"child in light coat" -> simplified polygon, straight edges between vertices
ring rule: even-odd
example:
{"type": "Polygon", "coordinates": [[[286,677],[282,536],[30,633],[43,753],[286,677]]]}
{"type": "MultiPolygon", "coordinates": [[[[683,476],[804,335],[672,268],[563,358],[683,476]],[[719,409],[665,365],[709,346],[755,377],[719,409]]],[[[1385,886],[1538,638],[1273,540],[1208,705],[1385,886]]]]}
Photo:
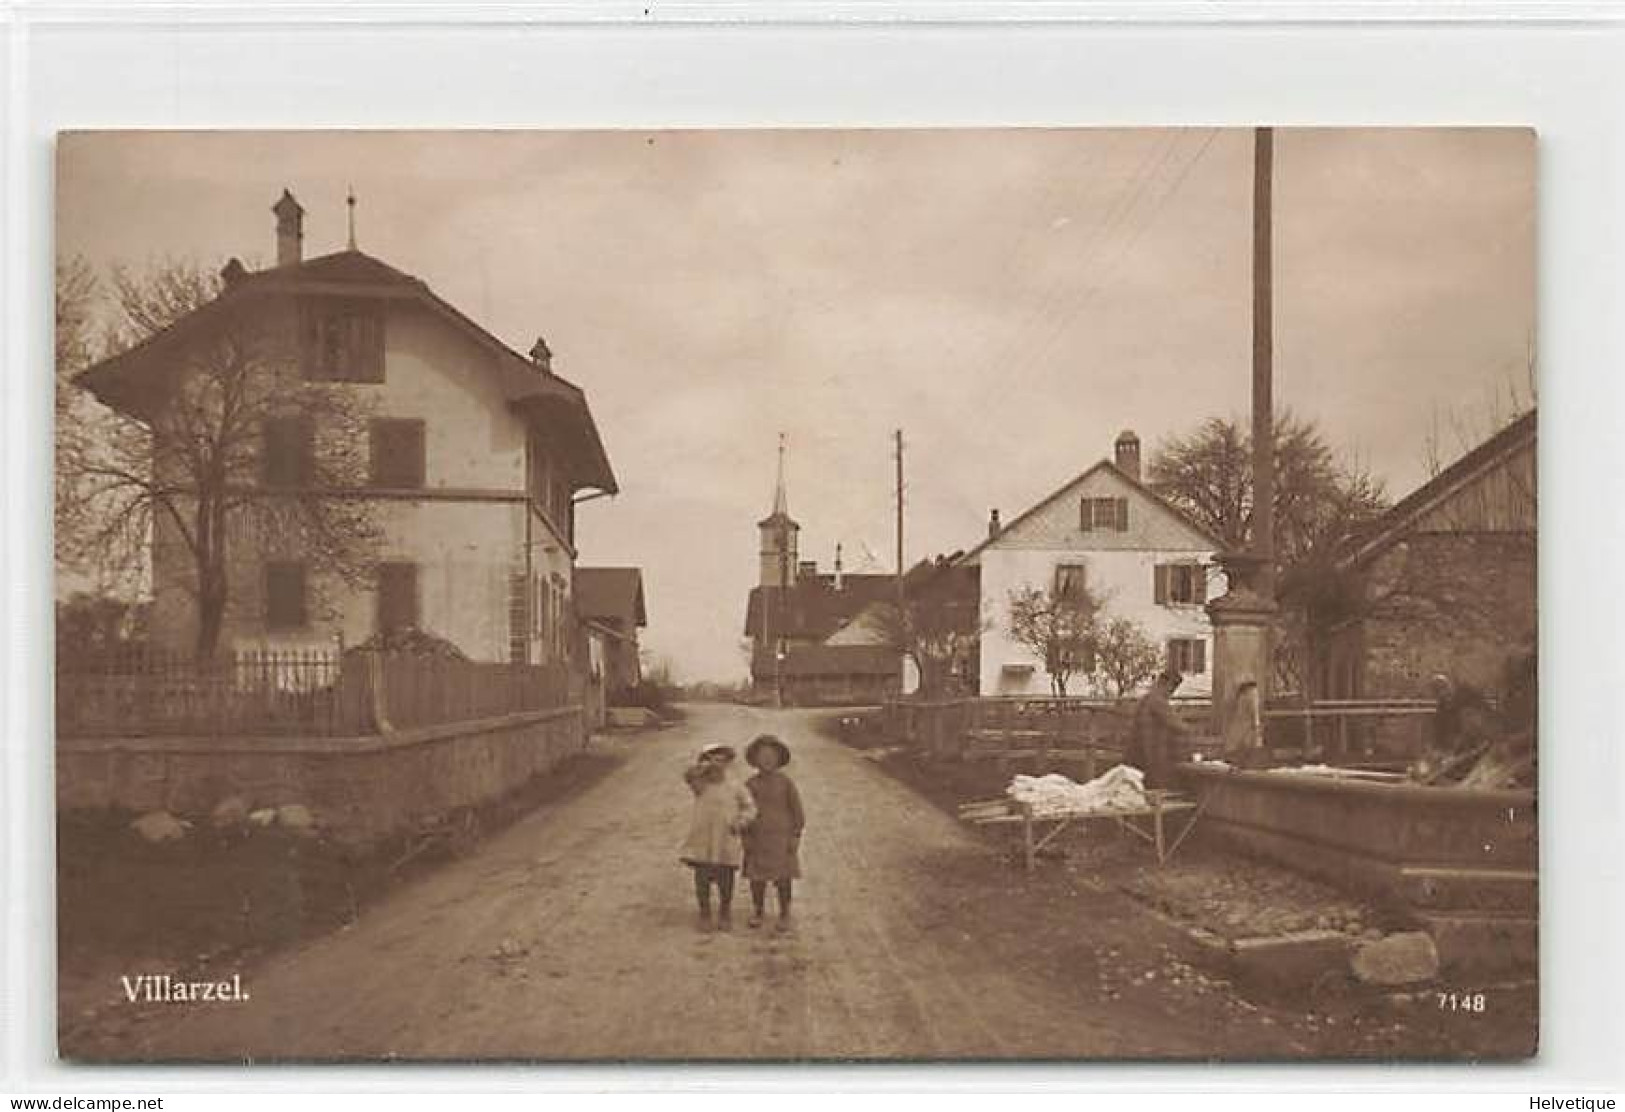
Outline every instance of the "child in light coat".
{"type": "Polygon", "coordinates": [[[694,796],[689,832],[680,850],[680,860],[692,869],[701,930],[709,930],[713,925],[711,889],[717,889],[718,904],[715,925],[720,930],[731,930],[731,913],[735,876],[743,860],[742,834],[757,816],[751,793],[728,774],[736,752],[725,745],[709,745],[703,749],[695,763],[683,775],[694,796]]]}

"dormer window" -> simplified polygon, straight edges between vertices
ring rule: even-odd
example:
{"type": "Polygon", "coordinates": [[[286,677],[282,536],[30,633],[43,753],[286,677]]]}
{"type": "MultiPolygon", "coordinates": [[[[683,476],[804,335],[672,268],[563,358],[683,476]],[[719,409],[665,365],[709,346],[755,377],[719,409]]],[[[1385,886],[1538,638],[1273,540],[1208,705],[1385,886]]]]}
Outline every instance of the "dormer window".
{"type": "Polygon", "coordinates": [[[306,377],[316,381],[380,383],[384,381],[384,315],[380,303],[363,299],[322,298],[305,301],[300,308],[301,355],[306,377]]]}

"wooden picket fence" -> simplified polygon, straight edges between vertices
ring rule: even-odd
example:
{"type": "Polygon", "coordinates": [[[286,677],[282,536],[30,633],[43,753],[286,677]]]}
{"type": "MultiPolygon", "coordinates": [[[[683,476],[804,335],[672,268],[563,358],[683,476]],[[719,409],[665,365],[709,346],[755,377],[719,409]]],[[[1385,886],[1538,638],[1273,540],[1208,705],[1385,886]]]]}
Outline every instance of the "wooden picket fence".
{"type": "Polygon", "coordinates": [[[148,650],[132,650],[58,661],[56,684],[57,732],[59,737],[168,736],[289,736],[344,737],[372,734],[387,726],[398,729],[450,724],[569,705],[571,688],[567,667],[482,662],[413,655],[341,652],[336,648],[240,652],[201,662],[191,657],[148,650]]]}

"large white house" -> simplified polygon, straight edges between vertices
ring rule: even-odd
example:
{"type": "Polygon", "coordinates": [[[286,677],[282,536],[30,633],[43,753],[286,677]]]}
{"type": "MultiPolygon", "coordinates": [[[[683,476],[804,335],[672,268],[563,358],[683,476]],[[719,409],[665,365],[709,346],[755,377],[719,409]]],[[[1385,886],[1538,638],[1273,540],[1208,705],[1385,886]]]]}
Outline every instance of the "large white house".
{"type": "Polygon", "coordinates": [[[1224,592],[1223,575],[1209,566],[1221,546],[1219,539],[1141,483],[1140,442],[1132,432],[1124,432],[1115,443],[1115,459],[1104,459],[1008,523],[1001,525],[995,510],[987,539],[957,561],[978,568],[982,629],[980,639],[979,692],[983,695],[1045,695],[1052,689],[1043,661],[1009,635],[1009,599],[1018,588],[1038,588],[1061,592],[1079,583],[1103,601],[1104,618],[1130,618],[1160,647],[1164,662],[1186,675],[1179,695],[1202,696],[1211,693],[1211,626],[1204,607],[1208,599],[1224,592]]]}
{"type": "MultiPolygon", "coordinates": [[[[354,248],[311,259],[303,258],[303,210],[286,191],[277,204],[277,266],[251,272],[232,260],[219,296],[147,340],[89,369],[78,380],[107,404],[156,428],[163,428],[175,378],[193,350],[233,320],[247,320],[281,338],[296,375],[346,393],[366,425],[340,433],[297,413],[266,418],[259,430],[257,483],[280,494],[353,500],[371,505],[385,540],[364,584],[340,582],[289,538],[264,538],[262,547],[236,546],[219,645],[223,650],[290,649],[362,642],[378,632],[417,627],[447,638],[476,660],[538,663],[569,659],[577,632],[571,603],[576,557],[575,510],[583,492],[614,493],[617,484],[583,391],[553,372],[549,349],[539,340],[527,359],[435,294],[424,282],[354,248]],[[363,461],[358,489],[334,490],[311,484],[312,446],[343,434],[363,461]]],[[[159,644],[178,650],[191,646],[199,623],[194,566],[177,523],[160,516],[152,537],[153,633],[159,644]]]]}

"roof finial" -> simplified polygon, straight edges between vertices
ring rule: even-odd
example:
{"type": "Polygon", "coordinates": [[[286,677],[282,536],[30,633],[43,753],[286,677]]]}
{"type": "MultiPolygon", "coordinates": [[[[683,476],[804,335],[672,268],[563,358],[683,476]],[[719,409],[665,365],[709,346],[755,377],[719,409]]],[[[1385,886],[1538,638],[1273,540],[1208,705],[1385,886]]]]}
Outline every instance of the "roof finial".
{"type": "Polygon", "coordinates": [[[773,506],[773,515],[787,515],[787,497],[785,483],[786,436],[782,431],[779,435],[777,473],[773,506]]]}
{"type": "Polygon", "coordinates": [[[357,250],[356,231],[356,199],[352,184],[348,189],[346,204],[348,209],[348,248],[352,251],[357,250]]]}

